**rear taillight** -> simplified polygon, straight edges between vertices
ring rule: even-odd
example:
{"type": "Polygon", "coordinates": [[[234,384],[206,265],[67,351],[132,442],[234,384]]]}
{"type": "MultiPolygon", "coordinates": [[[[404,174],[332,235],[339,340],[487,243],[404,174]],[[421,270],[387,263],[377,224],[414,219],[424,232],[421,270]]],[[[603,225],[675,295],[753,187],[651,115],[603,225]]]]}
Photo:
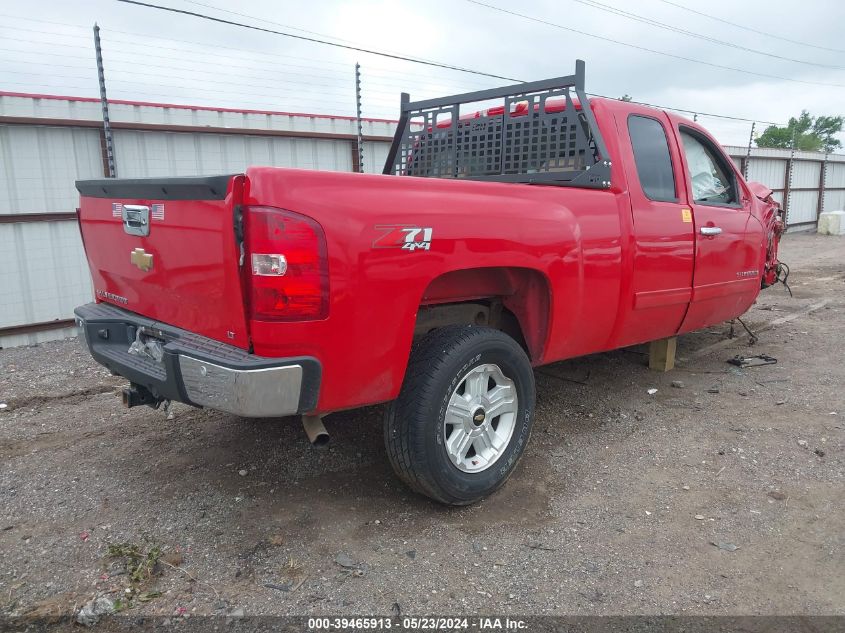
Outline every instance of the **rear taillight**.
{"type": "Polygon", "coordinates": [[[328,316],[328,268],[325,237],[321,226],[310,218],[284,210],[262,207],[250,207],[245,214],[245,230],[250,282],[251,317],[257,320],[290,321],[322,319],[328,316]]]}

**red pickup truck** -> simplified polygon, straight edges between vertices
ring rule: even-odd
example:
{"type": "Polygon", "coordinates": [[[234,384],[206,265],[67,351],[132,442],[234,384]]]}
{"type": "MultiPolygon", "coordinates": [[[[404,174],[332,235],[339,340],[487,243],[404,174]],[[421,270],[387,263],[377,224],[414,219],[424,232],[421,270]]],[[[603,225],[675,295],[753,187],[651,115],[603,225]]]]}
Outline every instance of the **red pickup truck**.
{"type": "Polygon", "coordinates": [[[533,366],[677,335],[742,315],[779,273],[777,246],[783,226],[778,205],[764,186],[746,182],[717,142],[698,124],[651,107],[585,96],[583,64],[578,62],[575,75],[420,102],[403,95],[400,121],[383,175],[253,167],[242,174],[200,178],[80,180],[80,224],[97,300],[75,310],[92,357],[132,383],[124,392],[125,406],[169,404],[173,400],[248,417],[301,416],[313,437],[328,412],[387,402],[384,431],[387,453],[398,475],[415,490],[446,504],[470,504],[497,489],[513,470],[529,439],[535,402],[533,366]],[[500,105],[462,115],[462,106],[496,99],[500,105]]]}

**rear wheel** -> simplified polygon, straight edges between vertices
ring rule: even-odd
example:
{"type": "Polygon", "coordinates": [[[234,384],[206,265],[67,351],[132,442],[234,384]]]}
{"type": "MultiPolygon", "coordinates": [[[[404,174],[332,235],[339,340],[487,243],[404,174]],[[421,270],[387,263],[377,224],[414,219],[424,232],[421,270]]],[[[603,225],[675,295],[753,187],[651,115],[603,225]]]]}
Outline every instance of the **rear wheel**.
{"type": "Polygon", "coordinates": [[[535,400],[534,379],[530,361],[522,348],[511,338],[498,330],[473,326],[449,326],[431,332],[420,340],[413,349],[399,398],[389,405],[385,420],[385,440],[388,454],[395,471],[411,488],[442,503],[453,505],[464,505],[480,500],[500,487],[513,471],[529,439],[535,400]]]}

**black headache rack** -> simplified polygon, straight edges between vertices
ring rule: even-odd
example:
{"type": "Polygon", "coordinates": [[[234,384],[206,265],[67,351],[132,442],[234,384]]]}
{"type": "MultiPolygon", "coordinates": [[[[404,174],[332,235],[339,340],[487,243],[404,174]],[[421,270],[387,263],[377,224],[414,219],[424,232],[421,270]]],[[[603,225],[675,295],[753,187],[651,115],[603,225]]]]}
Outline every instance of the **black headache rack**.
{"type": "Polygon", "coordinates": [[[585,62],[577,59],[574,75],[421,101],[411,102],[408,93],[402,93],[400,120],[384,168],[384,174],[571,186],[602,189],[610,186],[611,162],[584,89],[585,62]],[[504,98],[503,112],[461,119],[460,105],[504,98]],[[577,109],[570,94],[573,88],[579,103],[577,109]]]}

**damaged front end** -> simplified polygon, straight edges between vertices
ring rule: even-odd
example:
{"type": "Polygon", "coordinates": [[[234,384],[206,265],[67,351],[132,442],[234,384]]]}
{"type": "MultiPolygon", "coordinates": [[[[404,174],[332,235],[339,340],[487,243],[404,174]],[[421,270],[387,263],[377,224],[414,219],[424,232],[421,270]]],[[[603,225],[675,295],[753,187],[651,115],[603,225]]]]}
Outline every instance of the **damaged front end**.
{"type": "Polygon", "coordinates": [[[765,288],[780,282],[785,284],[790,270],[787,265],[779,261],[778,256],[779,241],[786,229],[782,207],[772,196],[772,190],[759,182],[749,182],[748,186],[752,193],[757,199],[757,204],[754,205],[756,216],[763,226],[765,233],[765,258],[761,283],[761,287],[765,288]]]}

